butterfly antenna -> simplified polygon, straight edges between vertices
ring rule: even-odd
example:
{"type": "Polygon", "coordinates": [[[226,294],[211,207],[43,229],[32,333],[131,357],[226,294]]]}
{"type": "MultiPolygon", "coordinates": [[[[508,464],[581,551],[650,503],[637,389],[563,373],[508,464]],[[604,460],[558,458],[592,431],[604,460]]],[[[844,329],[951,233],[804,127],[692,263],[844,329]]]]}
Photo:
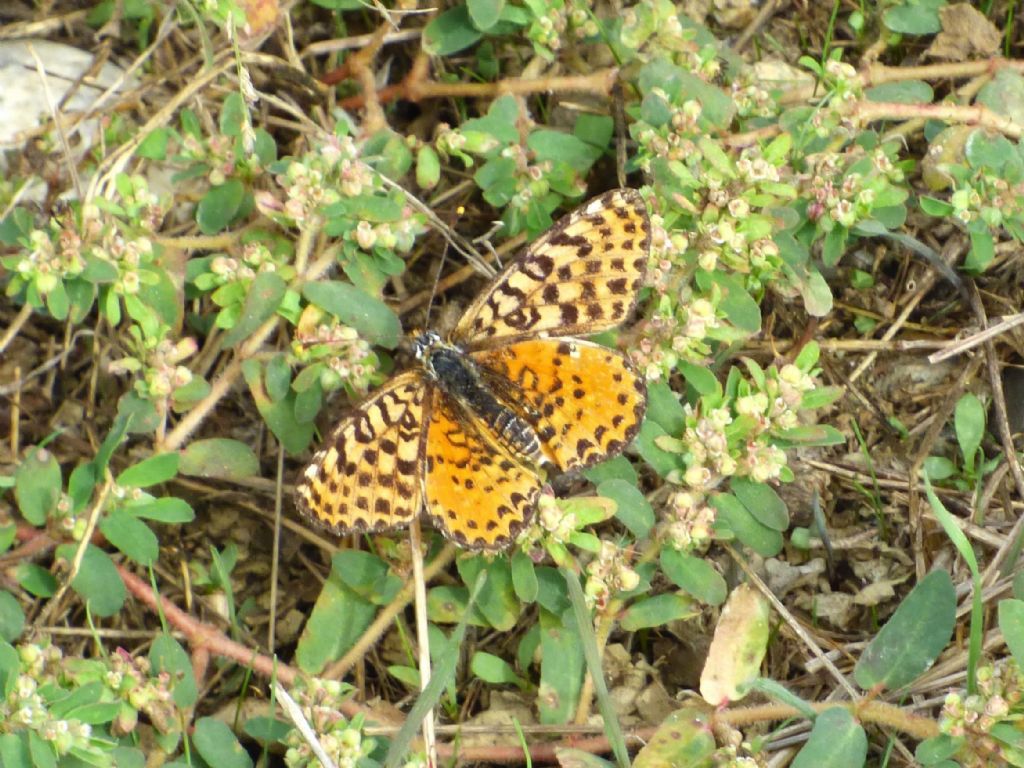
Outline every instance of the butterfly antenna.
{"type": "Polygon", "coordinates": [[[431,329],[430,317],[447,254],[449,246],[448,242],[446,241],[432,285],[431,291],[427,305],[426,314],[424,325],[424,330],[431,329]]]}

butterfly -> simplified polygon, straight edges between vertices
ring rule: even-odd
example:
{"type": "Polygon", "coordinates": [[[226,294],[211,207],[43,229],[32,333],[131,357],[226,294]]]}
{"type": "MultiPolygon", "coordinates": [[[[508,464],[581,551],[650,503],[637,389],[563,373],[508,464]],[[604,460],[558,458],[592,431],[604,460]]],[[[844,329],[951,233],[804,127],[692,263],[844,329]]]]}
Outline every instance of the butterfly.
{"type": "Polygon", "coordinates": [[[433,331],[422,334],[412,344],[419,365],[390,379],[340,422],[302,474],[296,490],[297,507],[307,518],[337,534],[384,531],[409,524],[423,509],[436,527],[464,548],[495,551],[509,546],[530,521],[548,469],[563,472],[585,468],[620,453],[637,434],[646,406],[646,384],[623,353],[576,337],[608,330],[624,321],[635,306],[651,247],[651,228],[646,205],[637,190],[621,189],[600,195],[560,220],[506,267],[467,309],[446,341],[433,331]]]}

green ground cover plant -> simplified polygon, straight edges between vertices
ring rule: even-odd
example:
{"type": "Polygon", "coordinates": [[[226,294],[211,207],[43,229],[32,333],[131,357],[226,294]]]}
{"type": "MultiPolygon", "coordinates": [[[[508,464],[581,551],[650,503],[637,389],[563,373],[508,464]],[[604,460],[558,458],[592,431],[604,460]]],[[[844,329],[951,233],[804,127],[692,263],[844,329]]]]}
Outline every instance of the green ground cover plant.
{"type": "Polygon", "coordinates": [[[7,428],[0,488],[0,765],[42,768],[58,765],[421,765],[438,762],[664,766],[761,765],[784,757],[797,766],[1023,765],[1024,579],[1018,575],[1024,474],[1020,471],[1022,240],[1024,236],[1024,80],[1015,5],[914,2],[765,5],[563,0],[453,0],[438,7],[333,0],[293,3],[103,1],[83,11],[61,5],[0,19],[1,38],[29,40],[37,23],[70,14],[49,38],[112,56],[124,67],[90,143],[57,104],[5,154],[0,189],[0,408],[7,428]],[[410,361],[406,334],[465,306],[500,265],[584,200],[619,185],[639,188],[650,209],[654,243],[636,318],[596,340],[627,352],[648,384],[646,420],[628,452],[544,489],[531,528],[505,553],[462,552],[431,530],[416,554],[405,532],[332,541],[294,517],[289,491],[336,419],[410,361]],[[425,564],[425,638],[414,625],[416,559],[425,564]],[[417,650],[429,640],[430,683],[417,650]]]}

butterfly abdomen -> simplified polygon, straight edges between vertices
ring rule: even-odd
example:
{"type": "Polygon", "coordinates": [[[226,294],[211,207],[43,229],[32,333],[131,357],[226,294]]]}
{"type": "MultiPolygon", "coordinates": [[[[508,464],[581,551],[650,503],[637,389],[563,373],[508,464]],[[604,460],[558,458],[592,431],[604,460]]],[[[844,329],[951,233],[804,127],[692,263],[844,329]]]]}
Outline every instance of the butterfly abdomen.
{"type": "Polygon", "coordinates": [[[500,401],[483,382],[475,364],[458,349],[452,346],[439,344],[432,347],[425,357],[426,369],[442,390],[484,423],[501,444],[534,465],[539,465],[545,458],[541,451],[538,437],[532,426],[509,407],[500,401]]]}

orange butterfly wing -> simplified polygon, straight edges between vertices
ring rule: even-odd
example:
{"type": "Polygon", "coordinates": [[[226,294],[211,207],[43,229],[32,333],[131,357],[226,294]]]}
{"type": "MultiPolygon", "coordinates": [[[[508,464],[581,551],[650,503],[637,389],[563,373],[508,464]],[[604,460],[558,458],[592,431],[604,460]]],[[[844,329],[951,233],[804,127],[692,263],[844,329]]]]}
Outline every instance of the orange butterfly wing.
{"type": "Polygon", "coordinates": [[[577,336],[601,332],[622,324],[634,307],[650,253],[651,231],[646,204],[637,190],[617,189],[597,197],[559,221],[529,246],[521,258],[511,263],[469,307],[452,334],[453,342],[475,350],[536,336],[577,336]]]}
{"type": "MultiPolygon", "coordinates": [[[[467,310],[451,337],[480,367],[481,382],[507,407],[531,424],[541,442],[544,456],[561,470],[579,469],[619,453],[636,434],[646,405],[644,384],[621,353],[568,337],[596,333],[619,325],[634,308],[650,249],[651,231],[645,203],[636,190],[620,189],[604,194],[563,218],[503,271],[467,310]]],[[[488,425],[417,369],[395,377],[342,421],[305,471],[296,491],[297,505],[308,518],[340,534],[356,531],[379,531],[407,524],[424,506],[437,527],[464,547],[495,550],[508,546],[531,518],[542,482],[535,467],[503,445],[488,425]]]]}
{"type": "Polygon", "coordinates": [[[562,471],[581,469],[620,453],[635,436],[640,426],[646,406],[646,389],[643,378],[634,372],[627,358],[619,352],[593,343],[575,339],[532,339],[470,354],[484,373],[485,381],[533,427],[549,460],[562,471]]]}
{"type": "Polygon", "coordinates": [[[296,500],[299,511],[315,523],[340,535],[358,531],[380,531],[408,524],[423,508],[423,431],[424,405],[431,389],[422,370],[413,370],[391,379],[340,423],[306,469],[296,489],[296,500]]]}
{"type": "Polygon", "coordinates": [[[425,448],[426,468],[425,490],[428,515],[439,529],[462,546],[474,549],[499,549],[507,547],[521,532],[532,516],[541,482],[535,471],[521,464],[516,457],[488,436],[488,427],[439,388],[435,388],[430,405],[425,448]]]}

